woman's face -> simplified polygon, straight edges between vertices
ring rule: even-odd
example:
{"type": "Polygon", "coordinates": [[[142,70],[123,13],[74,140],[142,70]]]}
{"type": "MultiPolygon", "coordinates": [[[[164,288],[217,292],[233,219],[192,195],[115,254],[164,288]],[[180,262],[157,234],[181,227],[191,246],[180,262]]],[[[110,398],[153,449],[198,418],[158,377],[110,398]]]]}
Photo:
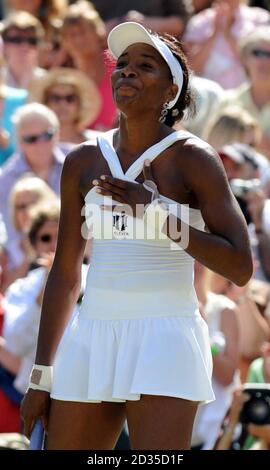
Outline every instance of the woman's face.
{"type": "Polygon", "coordinates": [[[50,88],[47,94],[47,99],[45,104],[55,112],[61,124],[75,124],[78,118],[80,107],[80,99],[75,88],[71,85],[67,85],[59,84],[60,85],[55,85],[50,88]]]}
{"type": "Polygon", "coordinates": [[[16,222],[18,229],[22,232],[26,230],[29,222],[29,209],[36,203],[38,198],[36,194],[35,194],[30,191],[24,191],[17,193],[17,194],[14,201],[14,209],[16,222]]]}
{"type": "Polygon", "coordinates": [[[10,27],[5,35],[4,44],[4,55],[7,62],[11,65],[19,63],[25,67],[33,67],[37,65],[38,59],[39,43],[39,39],[36,32],[34,28],[22,29],[15,27],[10,27]],[[19,39],[21,42],[19,43],[13,42],[19,39]]]}
{"type": "Polygon", "coordinates": [[[264,42],[262,41],[253,46],[246,56],[245,60],[245,64],[251,83],[260,83],[265,81],[269,83],[270,69],[270,42],[264,42]]]}
{"type": "Polygon", "coordinates": [[[100,51],[100,39],[93,26],[92,26],[81,21],[81,22],[76,23],[63,26],[62,35],[62,42],[63,46],[72,57],[83,56],[83,55],[99,53],[100,51]]]}
{"type": "Polygon", "coordinates": [[[53,253],[56,251],[57,238],[58,234],[58,222],[52,221],[46,221],[40,228],[36,235],[35,245],[35,249],[37,253],[37,256],[41,256],[46,254],[53,253]]]}
{"type": "Polygon", "coordinates": [[[17,134],[20,149],[24,154],[27,161],[30,166],[35,168],[46,169],[51,165],[53,158],[53,151],[58,139],[58,134],[52,127],[48,119],[44,116],[31,115],[27,118],[24,118],[18,127],[17,134]]]}
{"type": "Polygon", "coordinates": [[[112,83],[114,98],[119,109],[125,113],[126,109],[131,111],[133,109],[141,112],[146,112],[153,109],[159,115],[162,105],[166,102],[168,98],[172,99],[173,96],[168,97],[168,90],[172,93],[177,90],[176,85],[173,85],[168,66],[156,49],[149,45],[141,43],[129,46],[118,59],[115,69],[112,75],[112,83]]]}

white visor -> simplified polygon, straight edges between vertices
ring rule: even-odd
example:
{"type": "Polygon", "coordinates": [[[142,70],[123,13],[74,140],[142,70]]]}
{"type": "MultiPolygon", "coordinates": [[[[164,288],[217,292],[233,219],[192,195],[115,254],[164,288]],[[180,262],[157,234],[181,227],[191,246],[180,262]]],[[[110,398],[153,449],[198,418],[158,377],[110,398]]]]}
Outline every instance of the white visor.
{"type": "Polygon", "coordinates": [[[136,43],[144,43],[152,46],[159,52],[169,67],[173,78],[173,83],[179,87],[175,98],[168,103],[168,108],[172,108],[176,103],[181,93],[183,82],[183,72],[180,64],[166,44],[156,36],[152,34],[140,24],[135,22],[125,22],[115,27],[110,33],[108,37],[108,47],[113,56],[118,59],[118,58],[124,51],[128,47],[136,43]]]}

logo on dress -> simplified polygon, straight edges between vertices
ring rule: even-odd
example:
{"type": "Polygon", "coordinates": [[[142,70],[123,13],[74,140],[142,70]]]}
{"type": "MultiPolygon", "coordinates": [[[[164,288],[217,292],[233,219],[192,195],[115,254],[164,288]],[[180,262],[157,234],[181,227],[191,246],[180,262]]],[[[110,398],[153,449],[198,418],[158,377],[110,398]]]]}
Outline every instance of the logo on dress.
{"type": "Polygon", "coordinates": [[[125,237],[123,236],[128,235],[128,233],[126,230],[126,229],[128,225],[127,223],[128,217],[124,211],[122,211],[121,214],[113,214],[113,228],[114,228],[113,232],[114,236],[125,237]]]}

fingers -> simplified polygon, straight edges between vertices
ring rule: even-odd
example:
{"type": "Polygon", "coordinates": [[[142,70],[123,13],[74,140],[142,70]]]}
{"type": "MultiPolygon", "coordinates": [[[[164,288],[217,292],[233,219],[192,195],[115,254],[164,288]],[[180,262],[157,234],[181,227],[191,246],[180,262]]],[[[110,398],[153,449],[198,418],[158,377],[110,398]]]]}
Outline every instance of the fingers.
{"type": "Polygon", "coordinates": [[[32,419],[25,419],[24,422],[24,435],[29,439],[30,439],[32,431],[34,427],[35,421],[32,419]]]}
{"type": "Polygon", "coordinates": [[[97,179],[93,180],[93,184],[94,186],[98,186],[96,190],[96,192],[102,195],[106,196],[110,196],[114,199],[120,202],[124,202],[125,189],[117,185],[117,181],[122,181],[115,178],[108,177],[106,176],[100,178],[102,179],[97,179]]]}
{"type": "Polygon", "coordinates": [[[118,201],[120,203],[125,203],[125,202],[124,198],[117,193],[114,192],[104,188],[97,188],[97,190],[96,191],[101,195],[105,196],[110,197],[114,200],[118,201]]]}
{"type": "Polygon", "coordinates": [[[124,180],[122,180],[118,178],[113,177],[109,175],[100,175],[102,176],[98,179],[93,180],[93,184],[99,186],[104,184],[102,183],[108,183],[120,189],[125,190],[128,184],[130,184],[130,183],[124,180]]]}

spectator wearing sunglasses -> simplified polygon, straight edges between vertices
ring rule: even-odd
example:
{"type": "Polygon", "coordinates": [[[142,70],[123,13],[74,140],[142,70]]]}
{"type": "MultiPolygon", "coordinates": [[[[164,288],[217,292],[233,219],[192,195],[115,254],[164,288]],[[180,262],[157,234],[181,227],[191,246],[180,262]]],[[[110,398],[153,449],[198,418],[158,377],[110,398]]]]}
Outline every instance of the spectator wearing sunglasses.
{"type": "MultiPolygon", "coordinates": [[[[30,173],[43,179],[53,190],[57,194],[59,194],[60,188],[60,178],[65,157],[65,153],[69,151],[70,147],[60,148],[58,144],[59,134],[59,122],[57,117],[54,112],[42,104],[36,103],[32,103],[24,106],[17,110],[14,117],[18,146],[18,152],[14,153],[6,163],[2,167],[2,172],[0,175],[0,210],[7,228],[9,242],[14,244],[16,239],[18,243],[21,237],[16,231],[12,223],[9,204],[9,197],[12,189],[19,177],[26,173],[30,173]]],[[[12,262],[10,267],[14,266],[14,262],[12,262]]]]}
{"type": "Polygon", "coordinates": [[[185,45],[190,55],[190,59],[191,65],[195,73],[204,77],[215,81],[221,85],[224,89],[230,89],[239,86],[246,81],[246,75],[239,56],[238,47],[240,40],[250,33],[254,31],[261,25],[267,25],[270,21],[270,16],[268,12],[260,8],[252,8],[247,5],[247,0],[219,0],[218,2],[214,2],[211,7],[204,10],[192,17],[187,26],[184,36],[185,45]]]}
{"type": "Polygon", "coordinates": [[[25,174],[16,182],[12,189],[9,200],[10,211],[12,222],[20,239],[16,238],[13,242],[9,240],[6,241],[2,248],[0,246],[0,265],[2,268],[2,278],[0,286],[0,291],[4,292],[8,286],[18,278],[24,277],[27,273],[33,260],[33,251],[27,235],[27,232],[30,220],[30,211],[37,205],[51,201],[52,203],[56,201],[57,197],[53,190],[41,179],[31,174],[25,174]]]}
{"type": "MultiPolygon", "coordinates": [[[[50,205],[40,205],[35,207],[30,213],[30,224],[28,233],[29,239],[36,256],[36,269],[29,271],[26,277],[19,279],[11,285],[7,292],[4,313],[4,322],[3,333],[6,352],[18,357],[21,362],[14,381],[14,388],[22,396],[26,391],[32,366],[34,362],[38,333],[43,295],[44,290],[48,274],[52,265],[55,253],[58,231],[58,227],[60,211],[58,203],[50,205]]],[[[82,267],[82,286],[78,301],[79,303],[84,288],[87,268],[84,264],[82,267]]],[[[77,310],[77,303],[73,310],[72,319],[77,310]]]]}
{"type": "Polygon", "coordinates": [[[227,105],[232,103],[237,104],[248,111],[257,122],[261,131],[262,135],[261,139],[258,145],[258,149],[269,158],[270,158],[270,66],[270,26],[266,26],[259,28],[243,40],[240,48],[242,60],[248,76],[249,81],[241,86],[227,93],[222,106],[227,105]]]}
{"type": "Polygon", "coordinates": [[[29,238],[38,268],[30,271],[23,277],[12,284],[7,292],[4,308],[4,316],[3,337],[0,336],[1,347],[0,364],[1,379],[0,392],[0,403],[1,407],[0,428],[1,432],[19,432],[19,406],[25,390],[32,363],[36,342],[39,323],[41,301],[45,282],[53,260],[56,244],[59,215],[59,205],[57,201],[54,205],[36,207],[30,214],[29,238]],[[7,419],[7,412],[12,412],[11,419],[7,419]]]}
{"type": "Polygon", "coordinates": [[[110,75],[112,68],[112,62],[107,59],[104,53],[106,32],[104,23],[92,4],[83,1],[70,5],[65,14],[61,31],[61,42],[63,47],[69,54],[74,64],[75,68],[85,73],[88,77],[94,81],[98,88],[101,97],[102,105],[97,117],[91,125],[92,128],[100,131],[104,131],[113,127],[117,118],[116,109],[113,99],[110,75]]]}
{"type": "Polygon", "coordinates": [[[23,11],[13,13],[4,20],[2,24],[2,35],[4,43],[4,53],[6,64],[3,73],[5,83],[10,86],[16,88],[28,89],[30,83],[33,78],[40,78],[47,72],[39,67],[38,68],[39,47],[44,35],[44,31],[42,26],[38,19],[28,13],[23,11]]]}
{"type": "Polygon", "coordinates": [[[41,23],[45,30],[45,31],[49,29],[52,22],[56,20],[60,19],[68,5],[68,0],[36,0],[32,1],[18,0],[8,0],[6,3],[8,4],[7,7],[8,12],[13,11],[25,11],[36,17],[41,23]]]}
{"type": "Polygon", "coordinates": [[[60,142],[70,142],[78,144],[86,140],[97,137],[97,131],[86,129],[94,122],[100,111],[101,107],[101,99],[99,91],[94,81],[89,78],[82,72],[78,70],[66,68],[58,68],[48,72],[41,80],[36,80],[30,89],[30,98],[47,106],[55,112],[60,122],[60,142]]]}

